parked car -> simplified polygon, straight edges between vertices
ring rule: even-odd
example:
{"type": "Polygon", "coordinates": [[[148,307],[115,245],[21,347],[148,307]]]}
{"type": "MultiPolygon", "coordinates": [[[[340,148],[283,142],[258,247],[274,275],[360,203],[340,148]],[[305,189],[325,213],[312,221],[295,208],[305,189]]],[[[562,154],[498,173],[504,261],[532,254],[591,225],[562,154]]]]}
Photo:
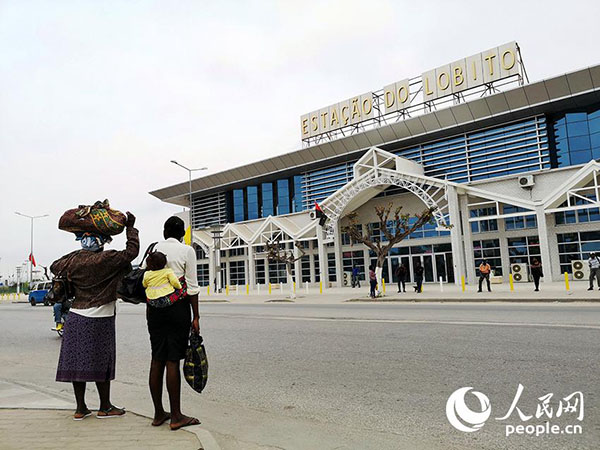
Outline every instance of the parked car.
{"type": "Polygon", "coordinates": [[[51,305],[45,298],[47,294],[51,287],[51,281],[45,281],[43,282],[39,282],[33,285],[33,289],[29,292],[29,296],[28,298],[29,302],[32,306],[36,306],[38,303],[42,303],[46,306],[51,305]]]}

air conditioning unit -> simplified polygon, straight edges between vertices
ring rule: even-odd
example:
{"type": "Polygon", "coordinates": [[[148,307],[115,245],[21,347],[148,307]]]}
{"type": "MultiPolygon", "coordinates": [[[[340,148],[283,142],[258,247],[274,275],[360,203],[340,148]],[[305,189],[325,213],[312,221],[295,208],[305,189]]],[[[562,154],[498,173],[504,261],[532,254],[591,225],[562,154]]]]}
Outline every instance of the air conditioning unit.
{"type": "Polygon", "coordinates": [[[527,264],[516,263],[515,264],[511,264],[511,266],[510,267],[514,282],[526,282],[528,281],[528,277],[527,264]]]}
{"type": "Polygon", "coordinates": [[[345,271],[344,273],[343,271],[343,283],[342,283],[344,287],[349,286],[351,286],[352,274],[352,272],[345,271]]]}
{"type": "Polygon", "coordinates": [[[589,279],[589,266],[586,261],[578,260],[571,261],[572,271],[572,279],[577,280],[585,280],[589,279]]]}
{"type": "Polygon", "coordinates": [[[518,179],[519,186],[523,188],[531,188],[535,185],[534,176],[532,175],[523,175],[525,176],[520,176],[518,179]]]}
{"type": "Polygon", "coordinates": [[[317,216],[316,211],[312,210],[309,214],[309,218],[312,220],[316,220],[317,218],[317,216]]]}

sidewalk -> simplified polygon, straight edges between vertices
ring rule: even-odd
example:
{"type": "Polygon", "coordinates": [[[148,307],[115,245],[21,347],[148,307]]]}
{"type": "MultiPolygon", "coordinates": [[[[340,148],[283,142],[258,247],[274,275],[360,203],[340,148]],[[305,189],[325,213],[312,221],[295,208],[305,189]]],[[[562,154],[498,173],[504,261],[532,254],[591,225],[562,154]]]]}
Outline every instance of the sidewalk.
{"type": "Polygon", "coordinates": [[[260,289],[246,290],[246,286],[230,287],[228,295],[224,290],[220,293],[208,295],[205,287],[200,291],[200,302],[225,302],[245,304],[254,304],[274,302],[290,302],[309,304],[337,304],[347,302],[427,301],[432,302],[487,302],[491,301],[510,302],[600,302],[600,292],[597,287],[594,291],[588,291],[588,281],[571,281],[567,292],[564,282],[553,282],[541,283],[539,291],[535,293],[533,283],[514,283],[512,291],[508,283],[491,284],[492,292],[487,292],[484,285],[484,292],[478,294],[476,285],[466,285],[463,293],[462,287],[452,284],[427,283],[423,285],[423,293],[414,292],[413,283],[406,283],[406,293],[397,293],[397,284],[386,284],[385,295],[374,300],[368,297],[369,288],[364,282],[360,288],[347,287],[323,289],[322,294],[318,285],[309,285],[307,292],[305,283],[295,289],[297,298],[290,299],[291,287],[287,284],[271,286],[271,292],[263,284],[260,289]]]}
{"type": "Polygon", "coordinates": [[[19,449],[81,449],[88,448],[111,449],[137,449],[154,448],[196,450],[203,448],[197,437],[192,431],[193,427],[188,430],[171,431],[166,424],[160,427],[152,427],[149,418],[128,411],[124,417],[111,419],[99,420],[93,415],[81,421],[73,421],[72,416],[74,409],[72,404],[44,393],[11,383],[0,381],[0,448],[8,450],[19,449]]]}

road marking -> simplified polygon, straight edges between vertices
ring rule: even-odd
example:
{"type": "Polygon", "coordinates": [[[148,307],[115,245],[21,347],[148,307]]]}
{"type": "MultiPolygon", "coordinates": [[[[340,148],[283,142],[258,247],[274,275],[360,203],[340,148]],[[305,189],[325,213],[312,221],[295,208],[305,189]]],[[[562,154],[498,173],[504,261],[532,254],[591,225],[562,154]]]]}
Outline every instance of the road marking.
{"type": "Polygon", "coordinates": [[[205,313],[201,316],[218,317],[225,317],[245,319],[283,320],[294,321],[342,322],[357,323],[375,323],[398,324],[430,324],[453,325],[501,326],[524,327],[539,327],[562,328],[587,329],[600,330],[600,325],[572,324],[536,323],[514,322],[469,321],[431,320],[397,319],[375,319],[353,318],[317,317],[300,317],[267,315],[248,315],[217,313],[205,313]]]}

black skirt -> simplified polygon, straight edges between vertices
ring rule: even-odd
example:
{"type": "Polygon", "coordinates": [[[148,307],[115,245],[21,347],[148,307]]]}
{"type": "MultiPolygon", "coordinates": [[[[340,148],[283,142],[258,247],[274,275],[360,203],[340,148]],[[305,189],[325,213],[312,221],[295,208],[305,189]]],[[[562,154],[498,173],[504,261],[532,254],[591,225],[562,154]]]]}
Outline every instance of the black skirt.
{"type": "Polygon", "coordinates": [[[185,296],[172,305],[164,308],[157,308],[147,305],[147,321],[151,344],[152,355],[152,359],[162,361],[177,361],[185,358],[185,357],[191,325],[191,310],[188,298],[185,296]]]}

